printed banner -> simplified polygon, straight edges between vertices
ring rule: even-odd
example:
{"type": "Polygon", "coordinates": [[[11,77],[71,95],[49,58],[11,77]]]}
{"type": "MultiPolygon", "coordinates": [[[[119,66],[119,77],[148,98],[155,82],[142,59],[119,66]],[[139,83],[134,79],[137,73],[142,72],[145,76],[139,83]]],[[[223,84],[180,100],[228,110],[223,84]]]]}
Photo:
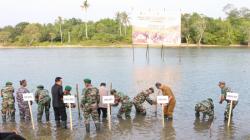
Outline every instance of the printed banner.
{"type": "Polygon", "coordinates": [[[158,10],[153,10],[147,9],[149,10],[133,10],[133,14],[131,24],[132,22],[133,30],[132,34],[133,44],[140,44],[167,45],[180,45],[181,41],[181,15],[180,11],[165,11],[164,9],[158,10]]]}

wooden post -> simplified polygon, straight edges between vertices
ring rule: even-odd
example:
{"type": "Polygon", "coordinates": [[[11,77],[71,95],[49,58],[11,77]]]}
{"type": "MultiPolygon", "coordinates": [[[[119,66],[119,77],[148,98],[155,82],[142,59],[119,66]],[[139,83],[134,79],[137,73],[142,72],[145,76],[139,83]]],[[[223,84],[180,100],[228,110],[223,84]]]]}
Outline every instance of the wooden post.
{"type": "Polygon", "coordinates": [[[230,125],[231,119],[232,109],[233,101],[231,99],[230,104],[229,116],[228,121],[228,128],[230,125]]]}
{"type": "Polygon", "coordinates": [[[72,119],[71,104],[69,103],[68,102],[70,116],[70,130],[73,130],[72,119]]]}
{"type": "Polygon", "coordinates": [[[32,110],[30,102],[32,101],[28,101],[28,104],[30,112],[32,125],[33,131],[35,129],[34,124],[33,116],[32,111],[32,110]]]}
{"type": "Polygon", "coordinates": [[[109,130],[111,130],[111,108],[110,104],[107,104],[108,106],[107,105],[108,109],[108,113],[107,111],[108,115],[108,122],[109,130]]]}
{"type": "Polygon", "coordinates": [[[76,84],[76,89],[77,95],[77,99],[78,113],[78,119],[80,119],[81,120],[80,107],[79,99],[79,95],[78,84],[76,84]]]}
{"type": "Polygon", "coordinates": [[[162,104],[162,123],[163,127],[165,127],[164,116],[164,104],[162,104]]]}
{"type": "Polygon", "coordinates": [[[134,44],[132,44],[133,54],[133,63],[135,59],[134,52],[134,44]]]}

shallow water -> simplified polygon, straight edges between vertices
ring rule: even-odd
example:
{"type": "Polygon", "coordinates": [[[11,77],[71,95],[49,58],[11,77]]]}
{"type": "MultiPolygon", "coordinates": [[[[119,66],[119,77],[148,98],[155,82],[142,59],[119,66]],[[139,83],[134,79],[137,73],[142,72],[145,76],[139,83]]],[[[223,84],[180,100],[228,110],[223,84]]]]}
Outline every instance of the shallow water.
{"type": "MultiPolygon", "coordinates": [[[[155,81],[160,81],[171,86],[177,101],[173,122],[166,122],[165,128],[162,127],[160,107],[158,110],[158,115],[155,117],[152,106],[145,104],[147,108],[147,117],[136,116],[134,108],[131,114],[131,120],[117,120],[116,115],[118,108],[112,108],[112,131],[109,131],[106,122],[102,122],[102,132],[96,134],[93,123],[91,127],[91,134],[86,136],[83,120],[78,120],[77,109],[73,109],[73,123],[74,131],[59,129],[55,127],[53,110],[51,108],[51,123],[37,124],[36,119],[36,104],[33,105],[33,111],[36,129],[32,130],[31,124],[26,122],[19,122],[18,107],[16,114],[16,123],[3,125],[1,120],[0,131],[6,131],[15,130],[28,139],[56,139],[60,140],[67,139],[94,139],[99,140],[112,139],[116,140],[123,139],[166,140],[193,139],[197,140],[206,139],[222,140],[225,139],[250,139],[249,100],[248,92],[250,89],[250,49],[241,48],[237,49],[208,48],[204,49],[193,49],[189,48],[175,49],[169,48],[164,50],[165,54],[164,61],[161,58],[161,54],[160,49],[150,49],[150,58],[149,62],[146,61],[144,48],[135,48],[135,61],[133,62],[132,53],[132,49],[126,48],[64,48],[62,49],[4,49],[0,50],[0,85],[4,86],[5,81],[13,81],[15,88],[18,88],[18,81],[24,78],[28,80],[28,89],[33,92],[37,84],[44,84],[46,88],[50,90],[56,76],[62,76],[64,81],[63,85],[70,85],[74,87],[78,83],[81,90],[83,87],[83,79],[87,77],[92,79],[94,85],[98,86],[100,82],[112,83],[113,87],[128,94],[131,98],[140,91],[154,85],[155,81]],[[240,93],[240,101],[234,112],[234,116],[231,126],[227,127],[223,117],[224,109],[227,104],[219,105],[219,100],[220,90],[216,84],[221,80],[226,81],[231,88],[236,92],[240,93]],[[206,98],[210,97],[214,100],[215,106],[215,119],[210,130],[210,122],[204,121],[196,121],[194,115],[194,107],[197,102],[206,98]]],[[[75,88],[73,88],[73,93],[75,93],[75,88]]]]}

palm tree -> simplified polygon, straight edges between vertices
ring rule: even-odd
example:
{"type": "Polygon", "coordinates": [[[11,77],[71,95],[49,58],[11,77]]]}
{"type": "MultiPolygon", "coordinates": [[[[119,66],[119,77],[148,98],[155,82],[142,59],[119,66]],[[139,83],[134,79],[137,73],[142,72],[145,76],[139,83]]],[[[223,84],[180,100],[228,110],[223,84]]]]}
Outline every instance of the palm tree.
{"type": "Polygon", "coordinates": [[[63,43],[63,39],[62,26],[62,21],[63,23],[62,17],[59,16],[58,18],[59,28],[60,32],[61,44],[63,43]]]}
{"type": "Polygon", "coordinates": [[[85,11],[86,15],[85,28],[85,34],[87,40],[88,38],[88,31],[87,18],[87,9],[89,8],[89,4],[87,0],[84,0],[83,5],[81,5],[81,8],[85,11]]]}
{"type": "Polygon", "coordinates": [[[127,13],[126,12],[122,12],[121,15],[122,22],[124,26],[124,33],[126,37],[127,31],[127,25],[128,27],[130,20],[129,22],[129,17],[127,13]]]}
{"type": "Polygon", "coordinates": [[[119,24],[119,29],[120,37],[122,34],[122,21],[121,17],[122,19],[122,14],[119,12],[117,12],[116,15],[116,19],[119,24]]]}

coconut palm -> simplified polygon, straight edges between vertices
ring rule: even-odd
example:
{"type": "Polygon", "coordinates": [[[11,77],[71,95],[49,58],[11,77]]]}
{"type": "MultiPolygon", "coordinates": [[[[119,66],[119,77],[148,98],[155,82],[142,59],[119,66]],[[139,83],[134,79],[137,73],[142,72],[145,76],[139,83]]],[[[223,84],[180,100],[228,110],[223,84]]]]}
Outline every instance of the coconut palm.
{"type": "Polygon", "coordinates": [[[87,40],[88,38],[88,31],[87,18],[87,9],[89,8],[89,4],[87,0],[84,0],[83,5],[82,3],[81,8],[85,11],[86,15],[85,28],[85,36],[87,40]]]}
{"type": "Polygon", "coordinates": [[[127,13],[126,12],[122,12],[121,15],[121,19],[124,26],[124,33],[126,37],[127,31],[127,25],[128,27],[130,20],[129,22],[129,17],[127,13]]]}

